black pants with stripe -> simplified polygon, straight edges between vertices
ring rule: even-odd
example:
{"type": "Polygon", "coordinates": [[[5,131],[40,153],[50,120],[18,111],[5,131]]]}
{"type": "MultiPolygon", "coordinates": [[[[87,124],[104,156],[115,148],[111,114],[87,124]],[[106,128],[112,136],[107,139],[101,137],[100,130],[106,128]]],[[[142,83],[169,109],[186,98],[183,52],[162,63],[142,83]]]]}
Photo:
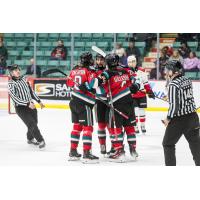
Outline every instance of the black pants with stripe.
{"type": "Polygon", "coordinates": [[[190,114],[178,117],[173,118],[167,126],[163,140],[163,144],[165,160],[165,165],[168,166],[174,166],[176,165],[175,146],[177,142],[178,142],[182,135],[184,135],[189,144],[190,149],[193,156],[194,163],[198,166],[200,166],[200,146],[199,125],[199,118],[196,112],[190,114]]]}
{"type": "Polygon", "coordinates": [[[93,126],[93,115],[92,111],[93,105],[90,106],[79,102],[73,99],[72,99],[69,104],[71,112],[71,115],[72,123],[80,123],[81,125],[88,126],[93,126]]]}
{"type": "Polygon", "coordinates": [[[44,140],[42,135],[41,134],[39,129],[38,128],[37,123],[38,125],[37,109],[30,109],[29,107],[25,106],[17,106],[15,107],[17,115],[20,117],[27,127],[28,128],[27,135],[27,139],[30,140],[34,139],[34,138],[39,142],[43,141],[44,140]]]}

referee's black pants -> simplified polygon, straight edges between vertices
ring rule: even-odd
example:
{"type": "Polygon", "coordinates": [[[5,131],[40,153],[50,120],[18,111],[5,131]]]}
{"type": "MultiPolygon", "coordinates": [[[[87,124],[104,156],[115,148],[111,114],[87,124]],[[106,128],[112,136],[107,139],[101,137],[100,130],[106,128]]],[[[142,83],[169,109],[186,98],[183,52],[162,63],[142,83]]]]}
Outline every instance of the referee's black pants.
{"type": "Polygon", "coordinates": [[[20,117],[27,127],[28,128],[27,137],[28,140],[31,140],[35,138],[38,142],[40,142],[44,140],[37,125],[38,124],[37,109],[32,109],[26,106],[17,106],[15,107],[17,115],[20,117]]]}
{"type": "Polygon", "coordinates": [[[174,166],[176,165],[175,146],[178,141],[182,135],[184,135],[189,144],[190,149],[193,156],[193,159],[195,163],[195,165],[200,166],[200,146],[199,125],[199,118],[196,112],[190,114],[178,117],[173,118],[167,126],[163,140],[163,144],[165,160],[165,165],[168,166],[174,166]]]}

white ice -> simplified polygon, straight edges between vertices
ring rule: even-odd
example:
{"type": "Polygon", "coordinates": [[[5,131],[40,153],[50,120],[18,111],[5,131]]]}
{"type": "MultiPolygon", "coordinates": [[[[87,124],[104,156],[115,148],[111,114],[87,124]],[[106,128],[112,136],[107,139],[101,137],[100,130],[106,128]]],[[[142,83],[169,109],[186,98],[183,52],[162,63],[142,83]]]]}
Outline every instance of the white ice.
{"type": "MultiPolygon", "coordinates": [[[[31,146],[26,143],[26,133],[27,129],[26,127],[16,114],[9,115],[4,111],[0,111],[0,165],[6,165],[41,166],[41,165],[50,166],[84,165],[80,161],[76,162],[68,162],[68,156],[70,145],[70,134],[72,127],[70,110],[52,109],[44,109],[42,110],[38,109],[39,124],[38,125],[40,130],[46,141],[46,149],[43,151],[38,150],[38,148],[31,146]]],[[[147,112],[147,121],[146,125],[147,131],[146,135],[137,135],[137,150],[139,154],[139,158],[137,162],[117,163],[111,163],[102,158],[100,159],[100,163],[96,165],[121,165],[144,166],[164,166],[164,161],[162,145],[162,141],[165,129],[161,121],[166,115],[166,112],[147,112]]],[[[176,147],[177,165],[194,165],[187,141],[185,139],[183,135],[176,147]]],[[[97,135],[97,129],[95,123],[93,137],[93,149],[92,151],[95,155],[100,156],[99,149],[99,145],[97,135]]],[[[127,159],[128,161],[130,157],[127,142],[125,147],[127,159]]],[[[82,154],[82,141],[80,141],[78,151],[82,154]]],[[[109,137],[108,139],[108,149],[110,149],[109,137]]]]}

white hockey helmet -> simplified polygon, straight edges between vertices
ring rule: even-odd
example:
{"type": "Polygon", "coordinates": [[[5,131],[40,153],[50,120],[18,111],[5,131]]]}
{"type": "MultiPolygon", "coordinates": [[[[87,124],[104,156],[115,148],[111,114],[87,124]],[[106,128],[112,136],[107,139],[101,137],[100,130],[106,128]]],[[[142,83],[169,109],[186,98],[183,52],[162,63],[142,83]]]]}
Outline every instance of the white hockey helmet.
{"type": "Polygon", "coordinates": [[[128,56],[127,61],[130,62],[135,61],[136,63],[136,59],[135,55],[130,55],[132,56],[128,56]]]}
{"type": "Polygon", "coordinates": [[[130,55],[132,56],[128,56],[127,61],[128,65],[131,64],[131,66],[133,62],[134,64],[134,68],[137,64],[137,61],[135,55],[130,55]]]}

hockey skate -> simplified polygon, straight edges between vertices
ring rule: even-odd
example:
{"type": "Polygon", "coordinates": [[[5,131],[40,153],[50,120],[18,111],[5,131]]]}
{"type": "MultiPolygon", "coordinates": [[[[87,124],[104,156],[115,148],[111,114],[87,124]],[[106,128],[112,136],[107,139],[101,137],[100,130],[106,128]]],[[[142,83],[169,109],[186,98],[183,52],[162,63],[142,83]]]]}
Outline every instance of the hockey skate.
{"type": "Polygon", "coordinates": [[[104,158],[107,152],[106,151],[106,145],[104,144],[102,145],[100,145],[100,149],[101,151],[100,152],[103,156],[104,158]]]}
{"type": "Polygon", "coordinates": [[[144,125],[142,125],[141,128],[142,133],[145,134],[146,133],[146,129],[144,125]]]}
{"type": "Polygon", "coordinates": [[[38,142],[34,139],[30,140],[27,140],[27,143],[33,145],[37,146],[38,144],[39,146],[39,142],[38,142]]]}
{"type": "Polygon", "coordinates": [[[139,157],[138,153],[137,153],[135,148],[130,145],[129,147],[130,153],[131,156],[133,161],[137,161],[138,156],[139,157]]]}
{"type": "Polygon", "coordinates": [[[77,149],[71,149],[69,154],[69,158],[68,161],[76,161],[80,160],[80,159],[82,155],[77,152],[77,149]]]}
{"type": "Polygon", "coordinates": [[[135,132],[137,134],[141,133],[139,131],[139,130],[138,126],[134,126],[135,132]]]}
{"type": "Polygon", "coordinates": [[[40,142],[39,142],[38,146],[40,150],[44,150],[46,145],[46,144],[44,140],[40,142]]]}
{"type": "Polygon", "coordinates": [[[126,162],[125,156],[125,152],[123,148],[118,149],[114,150],[114,152],[108,156],[109,161],[111,162],[122,163],[126,162]]]}
{"type": "Polygon", "coordinates": [[[90,150],[84,150],[83,156],[82,163],[87,164],[94,164],[99,163],[99,157],[95,156],[91,154],[90,150]]]}

